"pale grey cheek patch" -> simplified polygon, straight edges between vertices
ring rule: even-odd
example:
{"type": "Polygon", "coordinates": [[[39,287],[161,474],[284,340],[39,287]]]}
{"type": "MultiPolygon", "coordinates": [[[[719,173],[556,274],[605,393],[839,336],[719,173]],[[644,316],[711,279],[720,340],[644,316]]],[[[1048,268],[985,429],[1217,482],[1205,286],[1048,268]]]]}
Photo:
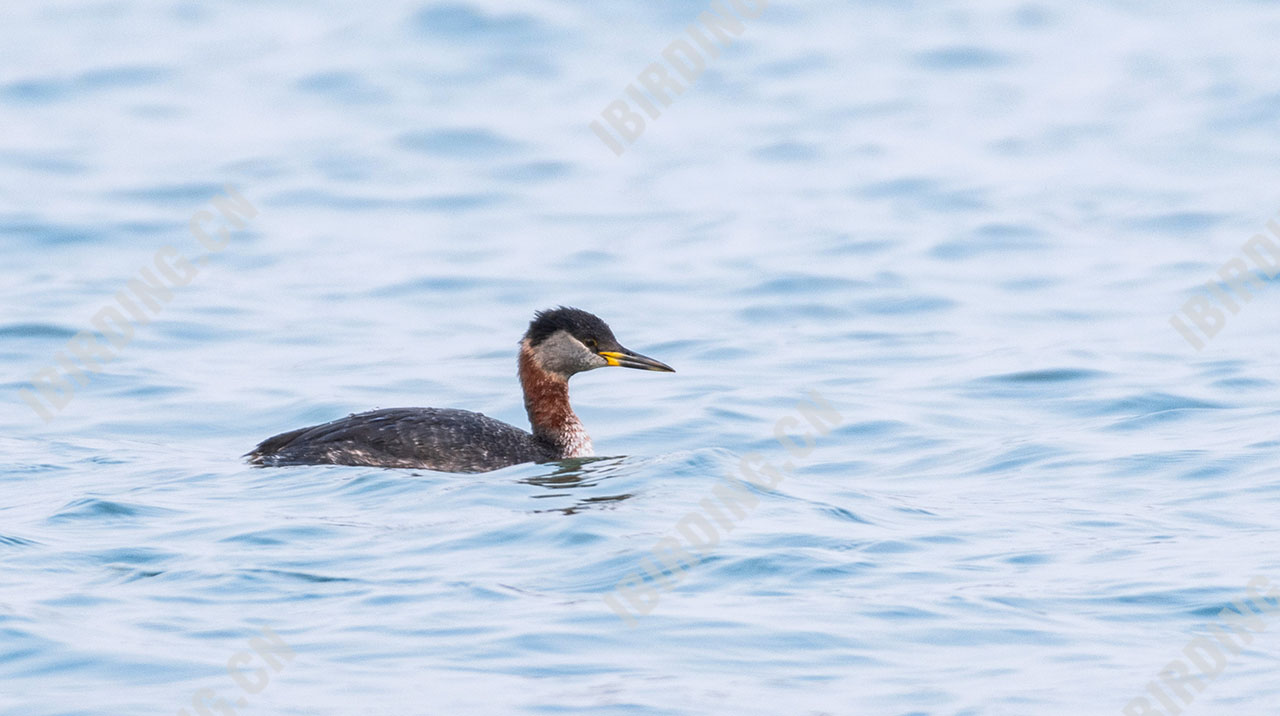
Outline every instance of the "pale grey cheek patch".
{"type": "Polygon", "coordinates": [[[566,375],[605,366],[608,362],[589,350],[580,341],[563,331],[557,331],[545,340],[535,349],[541,358],[541,366],[545,369],[566,375]]]}

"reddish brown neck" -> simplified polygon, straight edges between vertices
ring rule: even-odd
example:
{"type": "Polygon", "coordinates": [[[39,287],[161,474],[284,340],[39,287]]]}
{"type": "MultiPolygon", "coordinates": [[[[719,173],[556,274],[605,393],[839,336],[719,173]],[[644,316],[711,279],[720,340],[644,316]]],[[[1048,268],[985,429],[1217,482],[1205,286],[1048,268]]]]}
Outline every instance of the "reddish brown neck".
{"type": "Polygon", "coordinates": [[[570,406],[567,378],[541,368],[526,342],[521,347],[518,364],[520,380],[523,388],[526,409],[535,436],[552,443],[565,450],[574,449],[576,441],[586,437],[582,425],[570,406]]]}

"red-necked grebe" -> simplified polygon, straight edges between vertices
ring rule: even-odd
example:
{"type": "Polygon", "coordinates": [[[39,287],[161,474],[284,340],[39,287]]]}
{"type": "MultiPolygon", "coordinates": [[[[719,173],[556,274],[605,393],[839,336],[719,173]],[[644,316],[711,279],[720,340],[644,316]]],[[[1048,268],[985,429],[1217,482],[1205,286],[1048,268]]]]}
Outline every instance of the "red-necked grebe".
{"type": "Polygon", "coordinates": [[[573,308],[562,307],[537,313],[520,343],[518,373],[533,434],[479,413],[454,409],[422,408],[390,408],[356,414],[324,424],[298,429],[266,439],[246,456],[252,464],[267,466],[329,464],[428,469],[455,472],[482,472],[528,462],[543,462],[594,455],[591,440],[569,404],[568,379],[577,373],[608,366],[675,372],[670,366],[621,347],[607,324],[591,313],[573,308]]]}

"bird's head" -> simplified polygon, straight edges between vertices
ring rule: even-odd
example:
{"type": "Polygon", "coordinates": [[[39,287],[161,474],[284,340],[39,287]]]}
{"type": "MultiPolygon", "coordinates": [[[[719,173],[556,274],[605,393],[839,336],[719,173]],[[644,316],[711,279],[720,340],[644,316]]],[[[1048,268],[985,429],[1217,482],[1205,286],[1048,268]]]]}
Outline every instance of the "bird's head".
{"type": "Polygon", "coordinates": [[[594,314],[574,308],[560,307],[537,312],[524,337],[524,343],[542,369],[567,378],[574,374],[598,368],[613,366],[668,372],[675,370],[661,362],[626,349],[617,341],[608,325],[594,314]]]}

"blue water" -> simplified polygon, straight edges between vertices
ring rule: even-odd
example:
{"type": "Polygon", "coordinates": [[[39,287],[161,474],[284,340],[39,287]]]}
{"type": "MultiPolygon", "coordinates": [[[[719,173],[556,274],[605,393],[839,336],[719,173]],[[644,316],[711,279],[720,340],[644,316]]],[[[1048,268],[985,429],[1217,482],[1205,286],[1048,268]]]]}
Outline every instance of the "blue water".
{"type": "MultiPolygon", "coordinates": [[[[587,127],[707,7],[703,3],[119,2],[9,3],[0,16],[0,712],[8,716],[175,714],[1119,714],[1138,697],[1168,714],[1146,686],[1260,576],[1280,585],[1277,288],[1268,281],[1197,351],[1168,322],[1280,209],[1280,96],[1275,88],[1277,5],[1263,1],[773,3],[618,157],[587,127]],[[574,378],[574,402],[604,460],[514,467],[481,476],[340,467],[251,470],[238,457],[266,435],[378,406],[464,406],[523,426],[514,345],[536,308],[577,305],[605,317],[625,345],[674,365],[676,374],[602,370],[574,378]],[[192,261],[209,254],[188,229],[230,184],[257,210],[162,309],[46,422],[22,398],[22,389],[166,246],[192,261]],[[747,458],[793,468],[698,556],[625,595],[615,585],[644,570],[654,545],[709,514],[703,504],[747,458]],[[841,416],[823,435],[796,409],[814,391],[841,416]],[[788,435],[813,439],[801,457],[774,439],[779,420],[788,435]]],[[[1186,704],[1186,713],[1275,713],[1280,614],[1186,704]]]]}

